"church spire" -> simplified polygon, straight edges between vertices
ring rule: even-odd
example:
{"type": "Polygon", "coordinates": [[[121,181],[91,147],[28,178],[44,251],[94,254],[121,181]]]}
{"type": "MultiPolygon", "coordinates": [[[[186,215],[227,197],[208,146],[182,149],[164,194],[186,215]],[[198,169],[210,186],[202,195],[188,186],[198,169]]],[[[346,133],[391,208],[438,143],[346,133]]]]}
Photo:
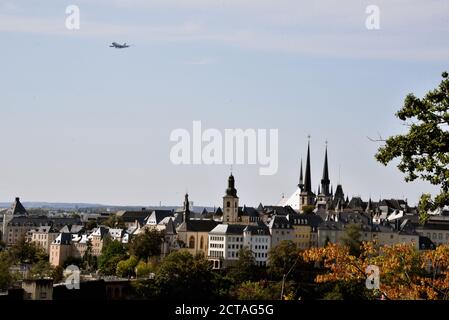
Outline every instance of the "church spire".
{"type": "Polygon", "coordinates": [[[329,196],[330,194],[329,188],[330,184],[329,174],[328,165],[327,145],[327,142],[326,140],[325,155],[323,171],[323,175],[321,181],[321,188],[322,192],[325,196],[329,196]]]}
{"type": "Polygon", "coordinates": [[[298,187],[299,187],[302,192],[304,188],[303,173],[303,166],[302,159],[301,157],[300,170],[300,175],[298,187]]]}
{"type": "Polygon", "coordinates": [[[312,192],[311,179],[311,173],[310,154],[310,136],[309,134],[309,139],[307,153],[306,165],[305,174],[305,179],[304,190],[311,193],[312,192]]]}
{"type": "Polygon", "coordinates": [[[190,220],[190,205],[188,197],[188,193],[185,194],[184,207],[184,222],[186,222],[190,220]]]}

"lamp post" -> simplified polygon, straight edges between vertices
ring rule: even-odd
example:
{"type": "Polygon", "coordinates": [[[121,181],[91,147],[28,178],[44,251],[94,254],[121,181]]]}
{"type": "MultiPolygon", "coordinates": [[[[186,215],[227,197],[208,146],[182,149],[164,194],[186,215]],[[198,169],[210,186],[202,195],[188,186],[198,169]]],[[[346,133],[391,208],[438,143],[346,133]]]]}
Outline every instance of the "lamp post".
{"type": "Polygon", "coordinates": [[[280,299],[283,300],[284,293],[285,281],[287,277],[293,269],[298,261],[299,260],[299,256],[298,256],[294,263],[287,273],[284,273],[282,281],[281,294],[280,299]]]}

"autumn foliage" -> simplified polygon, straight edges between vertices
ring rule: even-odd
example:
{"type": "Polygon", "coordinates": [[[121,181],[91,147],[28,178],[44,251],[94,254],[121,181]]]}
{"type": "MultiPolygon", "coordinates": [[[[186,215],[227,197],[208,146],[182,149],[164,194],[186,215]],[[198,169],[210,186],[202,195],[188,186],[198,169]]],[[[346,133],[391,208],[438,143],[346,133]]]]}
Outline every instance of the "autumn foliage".
{"type": "Polygon", "coordinates": [[[314,262],[322,271],[315,279],[315,283],[322,284],[335,282],[366,283],[367,277],[366,268],[371,265],[378,266],[380,273],[380,289],[368,290],[369,294],[362,298],[373,299],[414,300],[421,299],[449,299],[449,245],[440,245],[435,250],[427,251],[418,251],[413,244],[398,244],[391,246],[380,246],[373,242],[363,242],[361,246],[361,252],[359,256],[350,255],[348,246],[330,243],[325,247],[308,249],[302,253],[303,259],[308,262],[314,262]]]}

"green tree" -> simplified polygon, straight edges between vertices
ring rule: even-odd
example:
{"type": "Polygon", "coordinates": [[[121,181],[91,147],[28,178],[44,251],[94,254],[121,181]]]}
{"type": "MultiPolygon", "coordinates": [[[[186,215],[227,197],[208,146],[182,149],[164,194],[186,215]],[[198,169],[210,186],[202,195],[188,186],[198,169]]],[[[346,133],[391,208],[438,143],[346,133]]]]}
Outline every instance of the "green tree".
{"type": "Polygon", "coordinates": [[[60,283],[64,278],[64,268],[61,266],[56,266],[53,271],[52,278],[53,276],[54,283],[60,283]]]}
{"type": "Polygon", "coordinates": [[[158,268],[157,262],[155,260],[149,259],[151,260],[147,262],[143,261],[139,261],[139,262],[136,267],[136,276],[139,277],[146,277],[150,275],[152,273],[156,273],[158,268]]]}
{"type": "Polygon", "coordinates": [[[297,247],[295,243],[292,241],[285,240],[280,242],[277,246],[271,248],[269,252],[268,259],[268,271],[271,276],[275,279],[281,280],[289,271],[295,273],[294,271],[299,267],[301,258],[300,257],[300,251],[297,247]]]}
{"type": "Polygon", "coordinates": [[[13,280],[13,278],[10,272],[10,267],[11,265],[9,256],[4,252],[0,252],[0,290],[5,291],[3,290],[7,290],[10,286],[13,280]]]}
{"type": "Polygon", "coordinates": [[[55,269],[50,264],[48,261],[40,260],[30,268],[30,276],[32,279],[53,278],[55,269]]]}
{"type": "Polygon", "coordinates": [[[229,268],[228,272],[228,276],[236,283],[241,283],[245,281],[249,281],[254,280],[256,273],[256,265],[254,257],[251,251],[248,247],[244,247],[238,251],[238,260],[229,268]]]}
{"type": "Polygon", "coordinates": [[[407,95],[401,109],[396,113],[396,117],[402,121],[408,129],[406,133],[389,137],[375,155],[376,159],[381,163],[386,165],[396,158],[400,159],[398,169],[405,174],[405,181],[413,181],[419,178],[441,187],[439,194],[434,198],[429,194],[423,194],[419,205],[421,222],[426,222],[429,216],[427,211],[437,209],[449,204],[449,85],[448,72],[443,72],[442,81],[436,89],[430,91],[421,99],[412,94],[407,95]]]}
{"type": "Polygon", "coordinates": [[[100,257],[98,259],[98,263],[99,271],[104,274],[109,275],[116,275],[116,267],[118,263],[126,257],[126,251],[123,246],[119,241],[114,240],[110,240],[109,241],[107,237],[104,241],[104,243],[100,257]]]}
{"type": "Polygon", "coordinates": [[[361,228],[359,224],[354,223],[350,223],[345,226],[345,228],[344,232],[340,240],[342,244],[349,247],[349,253],[354,256],[359,256],[361,251],[361,240],[360,242],[361,234],[361,228]]]}
{"type": "Polygon", "coordinates": [[[163,260],[155,277],[157,287],[159,287],[160,297],[164,299],[181,299],[185,300],[208,299],[214,299],[217,295],[218,283],[215,283],[215,276],[210,262],[205,259],[203,255],[198,255],[194,256],[184,250],[171,253],[163,260]]]}
{"type": "Polygon", "coordinates": [[[27,242],[24,234],[18,240],[11,248],[8,252],[14,263],[20,263],[33,264],[41,260],[48,260],[48,256],[42,249],[38,247],[33,243],[27,242]]]}
{"type": "Polygon", "coordinates": [[[151,257],[155,256],[159,256],[161,253],[161,246],[163,242],[164,238],[164,233],[160,231],[153,229],[149,230],[145,228],[145,231],[133,238],[129,246],[130,254],[135,256],[140,259],[145,260],[151,257]]]}
{"type": "Polygon", "coordinates": [[[126,229],[126,226],[124,222],[122,217],[115,215],[117,214],[111,214],[103,223],[103,224],[111,228],[117,228],[126,229]]]}
{"type": "Polygon", "coordinates": [[[91,230],[98,227],[97,221],[93,220],[89,220],[86,224],[86,228],[87,230],[91,230]]]}
{"type": "MultiPolygon", "coordinates": [[[[282,283],[280,282],[256,281],[258,282],[245,281],[238,286],[235,291],[234,297],[239,300],[280,300],[280,295],[282,283]]],[[[292,299],[295,295],[294,289],[295,285],[294,282],[286,282],[285,287],[283,299],[292,299]]]]}
{"type": "Polygon", "coordinates": [[[311,205],[306,205],[308,206],[304,206],[302,209],[302,213],[305,214],[312,214],[315,208],[315,206],[311,205]]]}
{"type": "Polygon", "coordinates": [[[86,250],[83,255],[82,260],[83,262],[83,266],[85,269],[90,271],[95,269],[96,267],[96,258],[93,254],[93,249],[91,240],[89,239],[86,244],[86,250]]]}
{"type": "Polygon", "coordinates": [[[135,276],[136,272],[136,267],[138,263],[138,259],[134,256],[130,256],[127,260],[123,260],[118,263],[116,269],[116,275],[120,277],[127,277],[129,278],[135,276]]]}

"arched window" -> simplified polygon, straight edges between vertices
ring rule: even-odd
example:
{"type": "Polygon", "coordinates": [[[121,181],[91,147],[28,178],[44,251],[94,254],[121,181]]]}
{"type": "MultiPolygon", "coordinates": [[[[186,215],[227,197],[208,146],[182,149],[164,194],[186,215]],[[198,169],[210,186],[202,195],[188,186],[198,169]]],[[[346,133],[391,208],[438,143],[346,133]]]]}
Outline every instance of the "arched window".
{"type": "Polygon", "coordinates": [[[189,248],[194,248],[195,246],[195,240],[193,236],[191,236],[189,240],[189,248]]]}
{"type": "Polygon", "coordinates": [[[203,249],[204,244],[204,240],[202,235],[200,241],[200,249],[203,249]]]}
{"type": "Polygon", "coordinates": [[[230,201],[227,201],[227,207],[230,207],[230,201]]]}

